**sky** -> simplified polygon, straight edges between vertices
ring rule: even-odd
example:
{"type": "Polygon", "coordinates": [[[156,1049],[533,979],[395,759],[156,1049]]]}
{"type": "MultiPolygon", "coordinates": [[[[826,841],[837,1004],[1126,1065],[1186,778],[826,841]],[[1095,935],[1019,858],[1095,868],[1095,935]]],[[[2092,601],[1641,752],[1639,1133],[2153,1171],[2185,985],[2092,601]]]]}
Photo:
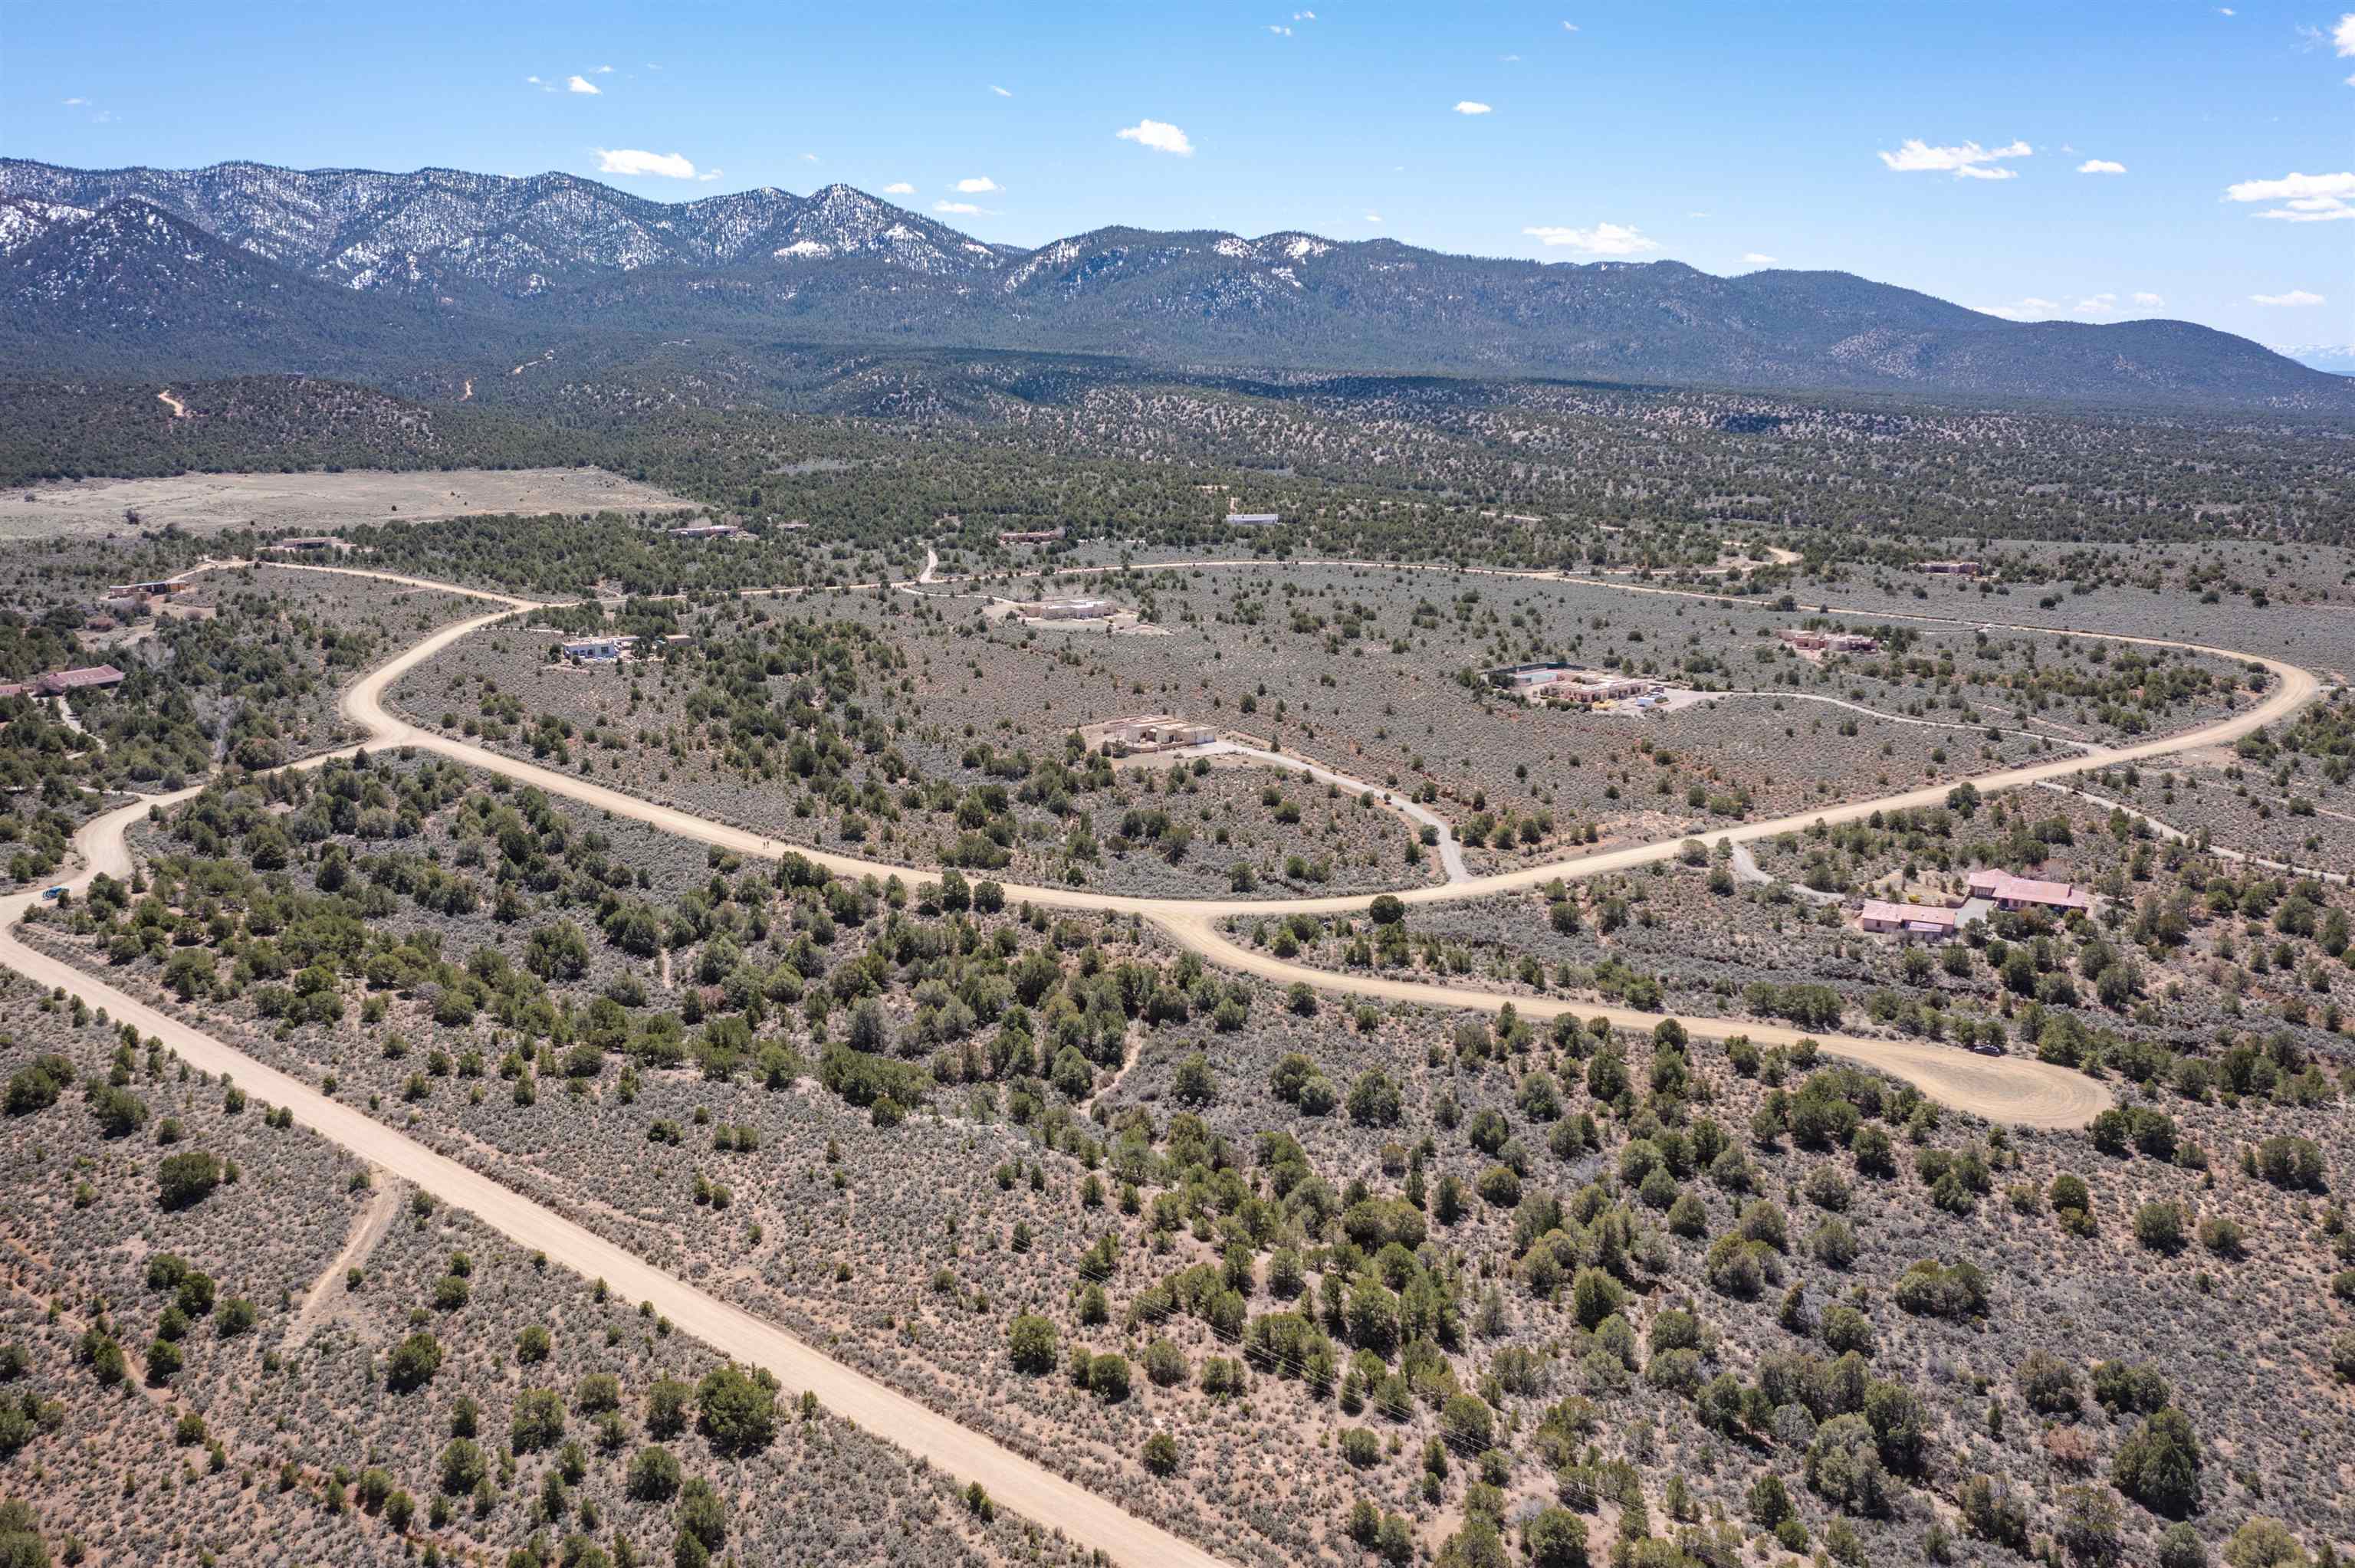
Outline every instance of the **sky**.
{"type": "Polygon", "coordinates": [[[0,37],[0,153],[73,165],[190,167],[240,158],[293,166],[578,173],[657,200],[847,182],[990,240],[1029,245],[1108,225],[1390,238],[1448,251],[1572,262],[1675,259],[1719,274],[1772,266],[1846,270],[2021,319],[2187,318],[2280,345],[2355,344],[2355,16],[2344,5],[2133,3],[1677,4],[1672,0],[1430,5],[1355,0],[1264,3],[819,5],[681,0],[660,5],[413,1],[400,6],[109,3],[14,6],[0,37]]]}

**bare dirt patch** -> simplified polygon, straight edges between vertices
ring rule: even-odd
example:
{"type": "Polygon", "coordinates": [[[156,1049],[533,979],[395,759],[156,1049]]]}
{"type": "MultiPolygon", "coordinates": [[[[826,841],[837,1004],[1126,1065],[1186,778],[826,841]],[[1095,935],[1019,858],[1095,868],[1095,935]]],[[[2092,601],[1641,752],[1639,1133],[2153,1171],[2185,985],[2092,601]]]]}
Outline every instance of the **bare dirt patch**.
{"type": "Polygon", "coordinates": [[[0,538],[85,537],[126,530],[126,512],[136,512],[138,529],[175,524],[191,533],[217,532],[235,527],[330,527],[344,524],[485,514],[617,510],[679,510],[694,503],[653,486],[592,468],[506,471],[378,471],[188,474],[169,478],[90,481],[42,485],[0,496],[0,538]]]}

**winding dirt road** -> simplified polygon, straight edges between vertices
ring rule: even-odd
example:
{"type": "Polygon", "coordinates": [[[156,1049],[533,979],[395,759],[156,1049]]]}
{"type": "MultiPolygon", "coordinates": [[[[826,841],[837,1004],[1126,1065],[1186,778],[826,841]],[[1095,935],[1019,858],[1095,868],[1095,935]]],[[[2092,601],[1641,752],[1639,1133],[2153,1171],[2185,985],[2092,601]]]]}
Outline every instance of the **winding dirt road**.
{"type": "MultiPolygon", "coordinates": [[[[1984,796],[2088,771],[2231,742],[2299,710],[2321,690],[2317,675],[2288,662],[2205,645],[2161,639],[2025,626],[1995,628],[2177,650],[2264,667],[2277,683],[2264,700],[2207,726],[2130,745],[1982,774],[1963,774],[1889,795],[1479,876],[1401,889],[1395,895],[1409,905],[1465,900],[1535,888],[1556,878],[1575,879],[1624,871],[1676,856],[1685,837],[1749,843],[1821,823],[1835,826],[1865,820],[1876,811],[1943,805],[1951,788],[1967,780],[1984,796]]],[[[791,852],[848,876],[926,874],[927,869],[816,849],[717,822],[412,724],[387,707],[384,695],[401,677],[453,642],[502,618],[496,613],[445,628],[376,668],[344,693],[342,715],[368,735],[368,746],[417,746],[708,844],[771,858],[791,852]]],[[[1379,895],[1364,893],[1284,898],[1159,898],[1056,885],[1006,884],[1007,897],[1052,907],[1151,917],[1351,913],[1365,908],[1379,895]]],[[[356,568],[287,564],[272,569],[336,572],[473,595],[519,609],[548,608],[537,601],[356,568]]],[[[1614,591],[1654,593],[1679,591],[1597,583],[1614,591]]],[[[1333,561],[1298,564],[1372,567],[1378,563],[1333,561]]],[[[1550,580],[1569,580],[1549,573],[1508,574],[1550,580]]],[[[1883,616],[1950,623],[1952,618],[1883,616]]],[[[1231,566],[1265,563],[1199,562],[1188,566],[1231,566]]]]}
{"type": "MultiPolygon", "coordinates": [[[[64,988],[164,1042],[198,1069],[229,1076],[372,1165],[467,1211],[513,1241],[654,1308],[724,1355],[773,1371],[789,1390],[815,1392],[824,1403],[958,1478],[980,1482],[998,1502],[1123,1563],[1210,1565],[1215,1557],[825,1354],[786,1331],[675,1277],[512,1190],[19,939],[16,927],[38,897],[29,892],[0,899],[0,962],[46,987],[64,988]]],[[[416,746],[698,842],[766,857],[797,853],[844,875],[889,875],[914,869],[802,846],[728,826],[411,725],[384,705],[391,683],[449,645],[540,602],[380,571],[285,563],[274,569],[338,572],[474,597],[501,608],[439,630],[364,676],[346,692],[341,709],[375,747],[416,746]]],[[[1601,1015],[1627,1029],[1651,1029],[1657,1014],[1298,966],[1237,944],[1217,929],[1231,916],[1347,913],[1367,907],[1374,895],[1273,900],[1162,900],[1064,887],[1011,885],[1008,895],[1052,907],[1139,915],[1206,959],[1282,983],[1423,1005],[1497,1011],[1509,1000],[1526,1016],[1601,1015]]],[[[2093,1079],[2032,1060],[1983,1057],[1923,1043],[1813,1034],[1823,1051],[1902,1077],[1948,1104],[2004,1123],[2081,1127],[2112,1100],[2093,1079]]],[[[2315,675],[2286,662],[2165,640],[2067,631],[2264,665],[2277,683],[2264,702],[2195,731],[1971,779],[1983,793],[2056,781],[2078,771],[2229,742],[2296,710],[2319,690],[2315,675]]],[[[1675,855],[1678,839],[1400,892],[1414,905],[1473,898],[1641,866],[1675,855]]],[[[97,874],[128,875],[130,823],[195,795],[195,789],[134,801],[92,819],[75,837],[85,868],[65,885],[80,888],[97,874]]],[[[1951,781],[1710,834],[1741,844],[1822,822],[1855,821],[1878,810],[1940,804],[1951,781]]],[[[1766,1045],[1796,1044],[1801,1032],[1778,1024],[1686,1018],[1688,1032],[1708,1039],[1741,1033],[1766,1045]]],[[[358,748],[349,747],[293,765],[312,768],[358,748]]],[[[1632,585],[1597,584],[1621,592],[1679,592],[1632,585]]],[[[1564,581],[1561,574],[1486,572],[1564,581]]],[[[1389,569],[1382,563],[1321,563],[1389,569]]]]}
{"type": "MultiPolygon", "coordinates": [[[[695,841],[766,859],[794,853],[847,877],[922,874],[918,868],[797,844],[707,819],[410,723],[386,707],[385,694],[399,679],[445,646],[503,617],[496,612],[443,629],[363,676],[343,696],[343,715],[369,736],[369,746],[416,746],[695,841]]],[[[2194,730],[1985,774],[1956,777],[1885,796],[1722,829],[1704,836],[1741,846],[1806,828],[1865,821],[1874,811],[1944,805],[1949,789],[1967,779],[1983,794],[2059,781],[2088,770],[2230,742],[2298,710],[2321,689],[2314,673],[2284,661],[2169,640],[2022,626],[2002,628],[2174,649],[2262,666],[2274,677],[2274,688],[2262,702],[2194,730]]],[[[1338,915],[1365,910],[1377,894],[1269,899],[1166,899],[1055,885],[1007,884],[1007,897],[1049,907],[1140,916],[1207,959],[1325,991],[1435,1006],[1497,1010],[1508,998],[1501,994],[1366,974],[1285,966],[1280,978],[1270,969],[1276,961],[1230,941],[1216,929],[1221,919],[1292,914],[1338,915]]],[[[2029,1059],[1980,1057],[1959,1048],[1815,1033],[1823,1050],[1891,1073],[1945,1102],[2001,1122],[2055,1128],[2080,1127],[2113,1102],[2107,1090],[2091,1080],[2029,1059]]],[[[1544,863],[1508,872],[1401,889],[1395,895],[1408,905],[1437,904],[1529,890],[1558,878],[1574,880],[1631,870],[1675,857],[1681,836],[1544,863]]],[[[1741,1019],[1679,1018],[1690,1035],[1720,1040],[1739,1033],[1767,1044],[1799,1033],[1741,1019]]],[[[533,601],[463,589],[513,608],[538,608],[533,601]]],[[[289,566],[293,568],[380,577],[363,568],[289,566]]],[[[1629,1012],[1627,1026],[1648,1029],[1659,1017],[1629,1012]]],[[[1679,592],[1629,585],[1599,585],[1640,593],[1679,592]]],[[[393,579],[411,586],[448,588],[406,577],[393,579]]],[[[1942,616],[1892,617],[1950,623],[1942,616]]],[[[1518,574],[1557,581],[1559,574],[1518,574]]]]}

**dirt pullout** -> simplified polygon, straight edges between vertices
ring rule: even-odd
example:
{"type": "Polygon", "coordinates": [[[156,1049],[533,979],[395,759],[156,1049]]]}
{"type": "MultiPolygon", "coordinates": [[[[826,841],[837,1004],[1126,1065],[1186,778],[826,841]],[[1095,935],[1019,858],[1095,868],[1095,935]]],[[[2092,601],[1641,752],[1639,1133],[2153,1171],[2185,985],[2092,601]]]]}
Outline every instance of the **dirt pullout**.
{"type": "Polygon", "coordinates": [[[367,1205],[354,1218],[352,1231],[341,1251],[312,1285],[284,1340],[288,1349],[299,1347],[333,1312],[335,1306],[346,1291],[348,1271],[364,1265],[398,1214],[406,1190],[402,1183],[380,1171],[371,1172],[378,1182],[367,1205]]]}
{"type": "MultiPolygon", "coordinates": [[[[328,529],[345,524],[510,513],[684,510],[695,503],[655,487],[592,468],[507,471],[383,471],[188,474],[169,478],[81,481],[0,493],[0,538],[84,537],[174,525],[197,535],[235,527],[328,529]],[[137,514],[137,524],[126,523],[126,512],[137,514]]],[[[178,417],[180,406],[168,392],[162,397],[178,417]]]]}

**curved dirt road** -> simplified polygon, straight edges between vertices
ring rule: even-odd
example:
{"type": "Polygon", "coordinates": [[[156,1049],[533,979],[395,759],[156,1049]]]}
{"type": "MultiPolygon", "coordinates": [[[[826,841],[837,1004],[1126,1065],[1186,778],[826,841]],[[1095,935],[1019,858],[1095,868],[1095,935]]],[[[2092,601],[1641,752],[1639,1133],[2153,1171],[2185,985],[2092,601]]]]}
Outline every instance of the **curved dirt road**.
{"type": "MultiPolygon", "coordinates": [[[[707,819],[410,724],[386,708],[383,695],[399,678],[448,644],[502,617],[498,612],[445,628],[369,673],[346,692],[341,711],[378,746],[417,746],[687,838],[765,859],[794,853],[847,877],[924,874],[917,868],[800,845],[707,819]]],[[[1703,836],[1741,845],[1811,826],[1863,821],[1875,811],[1943,805],[1949,789],[1966,778],[1984,793],[2051,782],[2093,768],[2229,742],[2303,707],[2320,689],[2315,674],[2287,662],[2167,640],[2072,631],[2071,635],[2183,650],[2264,666],[2276,681],[2266,699],[2207,726],[2137,744],[1922,786],[1891,795],[1723,829],[1703,836]]],[[[1906,1041],[1816,1035],[1824,1049],[1878,1067],[1943,1100],[1995,1120],[2055,1128],[2082,1126],[2112,1103],[2108,1091],[2092,1080],[2029,1059],[1981,1057],[1959,1049],[1906,1041]]],[[[1054,907],[1143,916],[1206,959],[1265,974],[1268,959],[1225,939],[1214,927],[1221,918],[1303,913],[1332,915],[1362,911],[1378,894],[1280,899],[1163,899],[1060,886],[1007,884],[1008,898],[1054,907]]],[[[1684,842],[1679,837],[1549,862],[1509,872],[1403,889],[1395,895],[1409,905],[1447,902],[1533,889],[1553,880],[1606,875],[1672,858],[1684,842]]],[[[1283,978],[1328,991],[1438,1006],[1496,1010],[1508,998],[1468,989],[1290,966],[1283,978]]],[[[1689,1033],[1719,1040],[1737,1032],[1768,1043],[1801,1035],[1774,1025],[1680,1017],[1689,1033]]],[[[1648,1029],[1660,1016],[1627,1012],[1627,1026],[1648,1029]]],[[[531,602],[484,592],[478,596],[523,608],[531,602]]],[[[1614,1009],[1587,1008],[1586,1013],[1614,1016],[1614,1009]]],[[[1630,587],[1620,591],[1673,591],[1630,587]]]]}
{"type": "MultiPolygon", "coordinates": [[[[1558,877],[1571,880],[1625,870],[1675,856],[1686,837],[1748,843],[1816,824],[1840,825],[1867,819],[1875,811],[1943,805],[1951,788],[1967,781],[1984,794],[2030,786],[2094,769],[2230,742],[2298,710],[2319,692],[2319,679],[2300,666],[2258,655],[2169,640],[2069,630],[2054,633],[2195,652],[2265,668],[2277,683],[2264,701],[2203,726],[2141,742],[1984,774],[1964,774],[1889,795],[1497,873],[1397,891],[1407,904],[1450,902],[1534,888],[1558,877]]],[[[385,694],[401,676],[456,640],[502,618],[494,614],[447,627],[376,668],[346,691],[340,711],[369,736],[368,746],[417,746],[688,838],[769,859],[791,852],[848,876],[931,875],[931,870],[815,848],[723,824],[412,724],[385,706],[385,694]]],[[[1053,885],[1005,883],[1009,899],[1081,911],[1181,916],[1348,913],[1364,909],[1378,894],[1350,894],[1273,899],[1169,899],[1053,885]]],[[[426,584],[522,608],[539,608],[532,600],[426,584]]],[[[380,577],[358,568],[291,567],[380,577]]],[[[1615,591],[1660,592],[1672,590],[1625,588],[1615,591]]]]}
{"type": "MultiPolygon", "coordinates": [[[[197,1067],[236,1079],[362,1159],[471,1213],[514,1241],[645,1302],[725,1355],[773,1370],[789,1389],[815,1391],[826,1404],[959,1478],[978,1481],[1002,1503],[1123,1563],[1213,1564],[1211,1555],[821,1353],[793,1335],[672,1277],[503,1185],[19,939],[14,929],[37,894],[0,898],[0,962],[43,985],[66,988],[164,1041],[197,1067]]],[[[382,697],[392,683],[446,646],[538,601],[389,573],[284,563],[279,568],[341,572],[491,600],[503,608],[441,629],[365,676],[346,694],[341,709],[377,747],[415,745],[692,839],[768,857],[794,852],[847,875],[892,874],[912,869],[804,847],[720,824],[412,726],[386,710],[382,697]]],[[[1305,968],[1240,947],[1215,929],[1218,919],[1235,915],[1349,912],[1368,906],[1373,895],[1284,900],[1169,900],[1015,885],[1008,894],[1050,906],[1142,915],[1204,958],[1274,980],[1389,1000],[1496,1012],[1510,1000],[1520,1013],[1543,1018],[1572,1011],[1638,1030],[1657,1024],[1658,1015],[1305,968]]],[[[2111,1101],[2093,1080],[2032,1060],[1984,1058],[1923,1043],[1817,1035],[1823,1050],[1905,1077],[1947,1103],[1997,1120],[2051,1127],[2081,1126],[2111,1101]]],[[[2158,639],[2112,638],[2264,664],[2279,683],[2265,702],[2193,732],[1972,779],[1986,792],[2048,781],[2087,768],[2231,741],[2303,705],[2318,689],[2313,674],[2287,662],[2158,639]]],[[[1401,893],[1408,903],[1474,897],[1637,866],[1675,854],[1679,841],[1668,841],[1401,893]]],[[[66,885],[83,886],[97,874],[128,874],[130,822],[195,795],[196,789],[135,801],[95,818],[76,835],[86,868],[66,885]]],[[[1710,835],[1745,842],[1808,825],[1858,820],[1879,809],[1942,803],[1947,785],[1938,784],[1710,835]]],[[[1795,1044],[1801,1032],[1775,1024],[1684,1019],[1689,1033],[1711,1038],[1741,1032],[1765,1044],[1795,1044]]],[[[309,768],[357,748],[349,747],[293,765],[309,768]]],[[[1678,591],[1604,584],[1622,592],[1678,591]]]]}
{"type": "MultiPolygon", "coordinates": [[[[1806,1030],[1772,1022],[1680,1016],[1677,1020],[1691,1037],[1721,1041],[1740,1034],[1764,1047],[1788,1047],[1808,1038],[1826,1053],[1902,1078],[1951,1107],[2002,1124],[2049,1128],[2082,1128],[2115,1102],[2106,1087],[2082,1074],[2027,1057],[1984,1057],[1955,1047],[1921,1041],[1869,1039],[1806,1030]]],[[[1519,995],[1303,966],[1236,943],[1198,916],[1150,916],[1151,922],[1209,961],[1284,985],[1302,981],[1316,989],[1345,995],[1497,1012],[1508,1002],[1524,1018],[1604,1017],[1616,1028],[1648,1033],[1664,1015],[1556,998],[1519,995]]]]}

